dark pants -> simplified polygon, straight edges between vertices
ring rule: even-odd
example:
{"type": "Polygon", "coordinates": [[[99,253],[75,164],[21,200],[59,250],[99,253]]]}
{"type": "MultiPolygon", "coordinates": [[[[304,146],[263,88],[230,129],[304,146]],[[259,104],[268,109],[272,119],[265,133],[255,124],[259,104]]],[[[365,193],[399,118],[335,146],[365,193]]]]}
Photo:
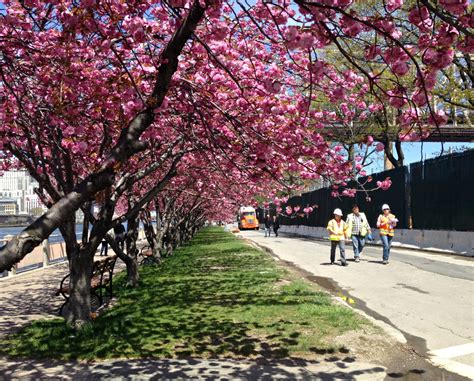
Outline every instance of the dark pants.
{"type": "Polygon", "coordinates": [[[107,256],[108,246],[108,245],[107,241],[102,241],[102,244],[100,253],[101,257],[103,255],[107,256]]]}
{"type": "Polygon", "coordinates": [[[275,234],[276,237],[278,237],[278,229],[280,228],[275,228],[274,226],[273,230],[275,234]]]}
{"type": "Polygon", "coordinates": [[[335,263],[336,247],[339,247],[340,253],[341,264],[344,265],[346,264],[345,251],[345,242],[346,241],[343,240],[339,241],[331,241],[331,246],[330,257],[331,263],[335,263]]]}

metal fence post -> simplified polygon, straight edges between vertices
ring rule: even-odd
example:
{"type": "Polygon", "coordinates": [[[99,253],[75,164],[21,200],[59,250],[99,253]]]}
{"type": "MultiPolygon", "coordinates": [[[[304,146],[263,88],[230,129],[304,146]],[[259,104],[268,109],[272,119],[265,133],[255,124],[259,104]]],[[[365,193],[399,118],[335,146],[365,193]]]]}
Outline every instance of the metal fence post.
{"type": "Polygon", "coordinates": [[[43,259],[43,267],[46,267],[50,265],[50,252],[49,239],[45,239],[42,243],[43,259]]]}

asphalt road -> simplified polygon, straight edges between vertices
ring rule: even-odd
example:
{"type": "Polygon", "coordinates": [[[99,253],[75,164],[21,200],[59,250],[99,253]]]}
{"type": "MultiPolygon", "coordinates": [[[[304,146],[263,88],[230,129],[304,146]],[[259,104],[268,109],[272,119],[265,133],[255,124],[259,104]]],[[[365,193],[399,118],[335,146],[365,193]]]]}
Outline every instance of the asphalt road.
{"type": "Polygon", "coordinates": [[[401,332],[409,343],[420,353],[429,356],[434,363],[456,373],[474,379],[474,259],[464,257],[410,250],[392,249],[389,265],[382,265],[382,247],[365,247],[360,264],[352,261],[353,251],[350,243],[346,243],[346,256],[349,260],[349,266],[329,265],[329,242],[308,238],[283,235],[268,238],[264,237],[263,231],[243,231],[241,235],[259,245],[270,249],[280,259],[291,263],[301,269],[314,275],[311,279],[346,300],[351,300],[351,306],[362,310],[376,319],[384,322],[401,332]]]}

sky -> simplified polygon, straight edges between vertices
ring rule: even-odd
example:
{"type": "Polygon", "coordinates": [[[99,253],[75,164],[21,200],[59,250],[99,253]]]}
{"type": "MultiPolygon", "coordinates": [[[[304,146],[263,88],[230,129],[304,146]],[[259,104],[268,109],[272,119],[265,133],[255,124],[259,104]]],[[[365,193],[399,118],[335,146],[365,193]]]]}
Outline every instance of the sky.
{"type": "MultiPolygon", "coordinates": [[[[413,142],[409,143],[402,143],[403,151],[405,155],[405,165],[420,161],[423,159],[430,159],[439,156],[441,151],[441,143],[427,142],[422,144],[418,142],[413,142]]],[[[444,143],[444,155],[449,153],[450,148],[454,152],[458,152],[467,149],[474,149],[474,142],[472,143],[444,143]]],[[[380,158],[370,166],[367,168],[367,172],[371,174],[383,171],[384,162],[381,155],[380,158]]]]}

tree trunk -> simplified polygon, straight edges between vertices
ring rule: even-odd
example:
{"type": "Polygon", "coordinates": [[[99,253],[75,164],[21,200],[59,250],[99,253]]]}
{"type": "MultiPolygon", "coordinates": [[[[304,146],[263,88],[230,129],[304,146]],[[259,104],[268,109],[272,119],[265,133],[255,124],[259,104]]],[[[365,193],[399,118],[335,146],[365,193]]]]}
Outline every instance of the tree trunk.
{"type": "Polygon", "coordinates": [[[136,244],[138,236],[138,232],[139,222],[137,218],[137,214],[129,217],[127,221],[127,225],[126,244],[128,257],[136,258],[138,254],[138,250],[136,244]]]}
{"type": "Polygon", "coordinates": [[[66,321],[74,327],[79,328],[87,321],[90,319],[91,306],[90,297],[90,288],[94,253],[88,247],[84,249],[79,249],[74,253],[72,253],[69,267],[70,271],[70,297],[69,302],[65,308],[65,313],[66,321]]]}
{"type": "Polygon", "coordinates": [[[157,235],[154,228],[151,220],[151,216],[149,211],[145,210],[144,212],[143,210],[143,219],[142,219],[144,226],[145,234],[150,247],[152,251],[154,257],[159,260],[161,259],[160,251],[158,247],[157,235]]]}
{"type": "Polygon", "coordinates": [[[405,158],[401,142],[400,141],[396,141],[395,144],[396,149],[398,158],[398,167],[402,167],[404,164],[404,158],[405,158]]]}
{"type": "Polygon", "coordinates": [[[138,266],[137,259],[135,255],[131,256],[121,250],[119,245],[116,242],[111,236],[107,235],[106,238],[112,249],[122,261],[126,264],[127,274],[127,281],[126,286],[133,288],[137,287],[139,283],[139,279],[138,266]]]}
{"type": "Polygon", "coordinates": [[[384,150],[386,158],[384,168],[384,170],[388,170],[393,168],[388,168],[387,164],[387,160],[393,167],[394,168],[398,168],[399,164],[396,158],[394,157],[392,147],[392,142],[388,141],[384,143],[385,147],[384,150]]]}

